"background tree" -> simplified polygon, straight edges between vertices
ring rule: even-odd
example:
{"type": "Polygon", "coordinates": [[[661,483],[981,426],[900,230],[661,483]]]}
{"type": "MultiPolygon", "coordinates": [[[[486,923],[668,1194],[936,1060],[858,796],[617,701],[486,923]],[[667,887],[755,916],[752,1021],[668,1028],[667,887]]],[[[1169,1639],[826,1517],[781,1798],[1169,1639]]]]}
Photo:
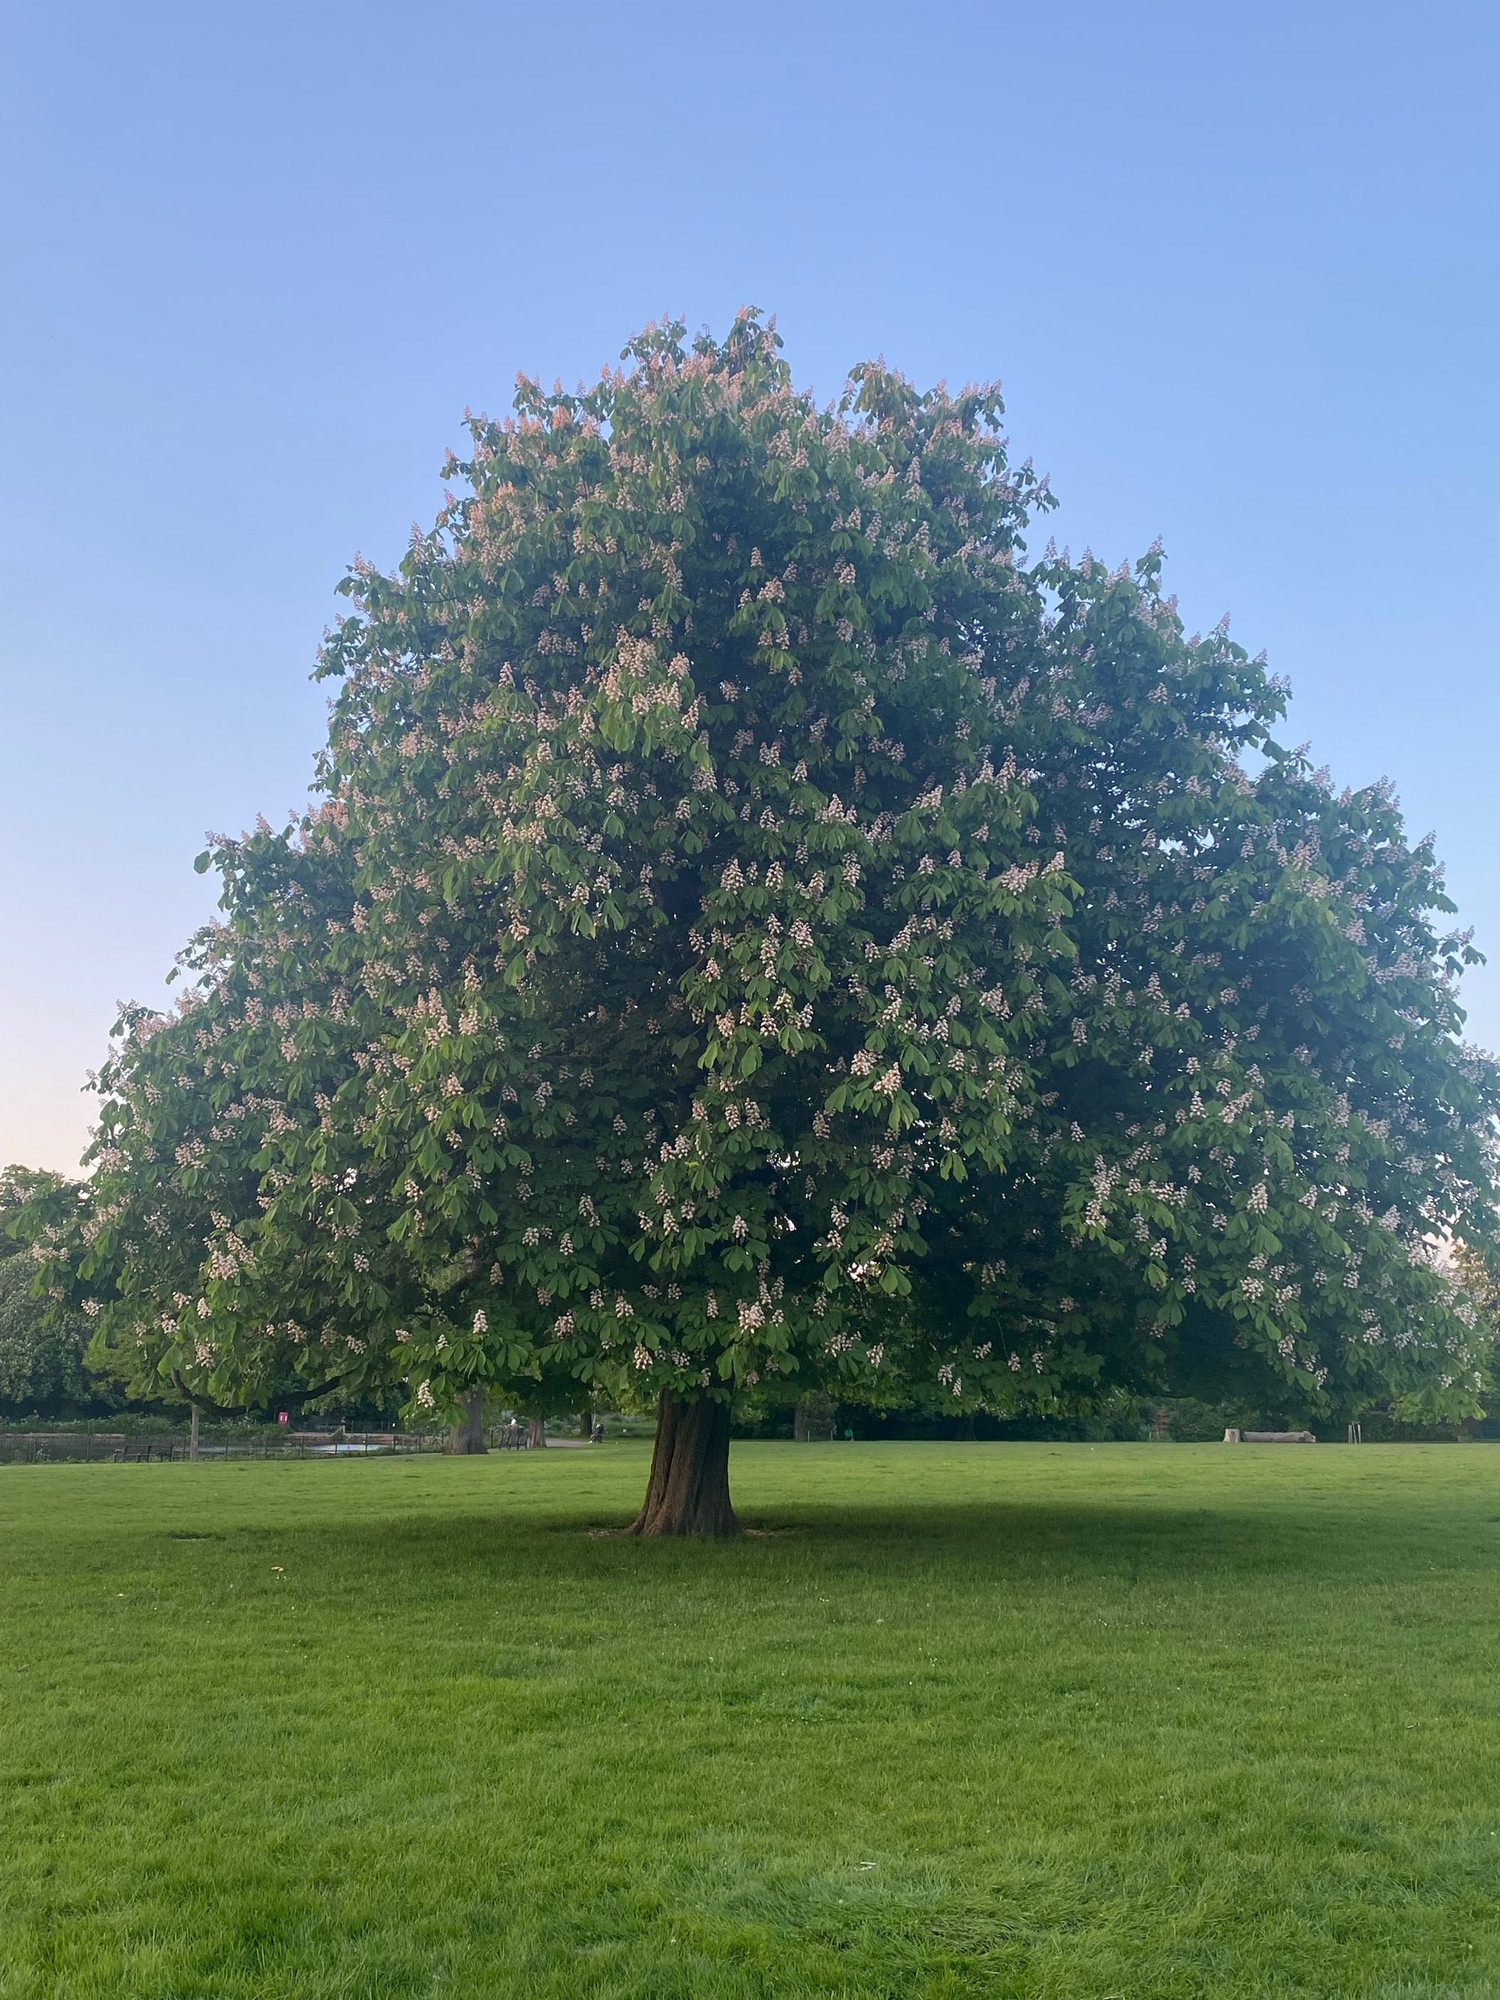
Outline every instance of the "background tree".
{"type": "Polygon", "coordinates": [[[360,566],[321,670],[341,682],[313,816],[211,846],[225,914],[187,953],[195,995],[169,1019],[131,1011],[107,1070],[88,1202],[51,1237],[58,1265],[98,1308],[105,1343],[213,1393],[255,1394],[284,1372],[358,1393],[403,1384],[413,1412],[449,1411],[488,1385],[513,1401],[558,1373],[604,1394],[626,1377],[659,1397],[658,1443],[640,1532],[732,1532],[727,1475],[729,1402],[768,1380],[853,1394],[889,1368],[964,1405],[1053,1407],[1110,1389],[1260,1382],[1324,1411],[1375,1386],[1431,1410],[1473,1407],[1482,1371],[1468,1307],[1428,1255],[1438,1233],[1484,1236],[1493,1215],[1494,1070],[1460,1049],[1453,979],[1472,949],[1433,927],[1447,910],[1428,842],[1411,849],[1382,791],[1339,797],[1271,737],[1284,692],[1223,633],[1186,638],[1152,552],[1130,571],[1024,552],[1044,486],[1008,462],[993,389],[919,392],[883,366],[859,368],[835,410],[793,392],[772,331],[745,314],[722,343],[654,328],[587,394],[520,388],[514,420],[478,422],[441,519],[389,577],[360,566]]]}
{"type": "MultiPolygon", "coordinates": [[[[1459,1282],[1471,1301],[1476,1317],[1476,1330],[1484,1342],[1489,1357],[1484,1414],[1492,1419],[1500,1413],[1496,1406],[1496,1391],[1500,1384],[1500,1369],[1496,1366],[1500,1358],[1500,1257],[1494,1244],[1459,1241],[1454,1246],[1454,1269],[1459,1282]]],[[[1465,1422],[1464,1430],[1472,1435],[1478,1428],[1471,1418],[1465,1422]]]]}
{"type": "Polygon", "coordinates": [[[66,1188],[60,1177],[12,1166],[0,1171],[0,1414],[13,1417],[75,1415],[111,1405],[105,1386],[90,1372],[86,1360],[91,1334],[88,1318],[81,1311],[62,1309],[37,1293],[38,1264],[9,1233],[7,1225],[22,1209],[66,1188]]]}

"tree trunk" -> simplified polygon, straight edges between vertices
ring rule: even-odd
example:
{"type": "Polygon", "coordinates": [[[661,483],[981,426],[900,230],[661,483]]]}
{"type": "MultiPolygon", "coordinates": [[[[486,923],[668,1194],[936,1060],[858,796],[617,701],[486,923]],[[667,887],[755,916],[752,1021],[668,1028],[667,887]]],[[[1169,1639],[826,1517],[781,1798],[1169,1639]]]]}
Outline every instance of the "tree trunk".
{"type": "Polygon", "coordinates": [[[528,1448],[540,1448],[545,1447],[547,1439],[545,1418],[533,1416],[528,1422],[527,1443],[528,1448]]]}
{"type": "Polygon", "coordinates": [[[799,1441],[828,1441],[832,1436],[836,1420],[836,1409],[830,1397],[822,1391],[811,1391],[799,1398],[794,1409],[794,1440],[799,1441]]]}
{"type": "Polygon", "coordinates": [[[200,1417],[199,1408],[195,1401],[191,1407],[189,1454],[190,1460],[196,1461],[199,1457],[199,1425],[200,1417]]]}
{"type": "Polygon", "coordinates": [[[482,1454],[487,1451],[484,1427],[485,1390],[479,1389],[463,1400],[463,1417],[450,1428],[446,1448],[449,1453],[464,1455],[482,1454]]]}
{"type": "Polygon", "coordinates": [[[731,1415],[727,1403],[710,1400],[685,1400],[667,1389],[660,1396],[655,1447],[646,1498],[629,1532],[639,1536],[699,1535],[723,1538],[738,1534],[741,1528],[731,1505],[728,1472],[731,1415]]]}
{"type": "Polygon", "coordinates": [[[591,1441],[593,1430],[593,1413],[592,1404],[583,1408],[580,1412],[579,1420],[580,1424],[580,1434],[584,1441],[591,1441]]]}

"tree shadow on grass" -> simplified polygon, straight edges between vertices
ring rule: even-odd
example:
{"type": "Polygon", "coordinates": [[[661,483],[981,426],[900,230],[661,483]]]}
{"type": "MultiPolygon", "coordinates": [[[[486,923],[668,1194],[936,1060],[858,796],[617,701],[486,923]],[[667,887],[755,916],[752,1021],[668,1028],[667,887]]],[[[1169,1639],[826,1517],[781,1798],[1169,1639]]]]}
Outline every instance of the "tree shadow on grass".
{"type": "Polygon", "coordinates": [[[977,1586],[1065,1580],[1169,1583],[1283,1578],[1289,1590],[1385,1579],[1413,1569],[1492,1569],[1494,1550],[1474,1545],[1472,1516],[1458,1508],[1403,1518],[1398,1511],[1295,1509],[1115,1506],[1079,1501],[799,1505],[793,1510],[746,1509],[746,1526],[763,1531],[726,1542],[623,1537],[619,1515],[592,1509],[530,1509],[520,1515],[430,1512],[411,1518],[245,1530],[294,1555],[350,1573],[398,1564],[450,1589],[472,1574],[493,1586],[502,1576],[540,1588],[665,1579],[732,1581],[741,1587],[817,1574],[834,1581],[881,1576],[961,1576],[977,1586]]]}

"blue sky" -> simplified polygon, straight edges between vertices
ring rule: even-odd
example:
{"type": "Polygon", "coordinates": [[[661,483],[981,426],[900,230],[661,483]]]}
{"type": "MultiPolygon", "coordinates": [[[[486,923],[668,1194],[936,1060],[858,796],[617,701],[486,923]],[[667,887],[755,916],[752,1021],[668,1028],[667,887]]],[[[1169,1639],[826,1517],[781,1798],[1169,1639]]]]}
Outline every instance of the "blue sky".
{"type": "MultiPolygon", "coordinates": [[[[0,66],[0,1158],[67,1168],[76,1162],[89,1119],[84,1072],[102,1057],[115,1000],[151,999],[210,894],[190,868],[205,829],[236,830],[303,797],[325,698],[307,679],[335,584],[354,552],[391,562],[439,500],[438,468],[465,408],[502,410],[516,369],[570,382],[615,359],[626,335],[665,310],[722,328],[735,307],[751,301],[777,314],[802,383],[835,392],[850,363],[879,351],[920,380],[1002,377],[1016,450],[1051,473],[1064,510],[1047,524],[1114,562],[1160,536],[1190,625],[1231,614],[1296,690],[1289,737],[1308,740],[1342,783],[1390,774],[1417,832],[1436,827],[1463,915],[1500,961],[1495,554],[1499,526],[1497,31],[1493,6],[764,3],[756,7],[71,4],[11,8],[0,66]]],[[[1468,988],[1475,1039],[1500,1043],[1500,962],[1468,988]]]]}

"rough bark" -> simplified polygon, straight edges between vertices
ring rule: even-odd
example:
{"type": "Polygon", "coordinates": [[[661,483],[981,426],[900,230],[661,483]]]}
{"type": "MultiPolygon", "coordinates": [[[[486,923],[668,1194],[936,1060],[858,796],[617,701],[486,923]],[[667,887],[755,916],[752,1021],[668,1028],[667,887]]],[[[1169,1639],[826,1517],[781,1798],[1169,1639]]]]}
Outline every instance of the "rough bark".
{"type": "Polygon", "coordinates": [[[628,1532],[642,1536],[706,1536],[726,1539],[741,1530],[731,1503],[728,1472],[731,1416],[727,1403],[710,1400],[686,1400],[664,1390],[659,1401],[656,1441],[644,1504],[628,1532]]]}
{"type": "Polygon", "coordinates": [[[544,1448],[547,1442],[546,1423],[543,1417],[532,1417],[528,1422],[527,1441],[528,1448],[544,1448]]]}
{"type": "Polygon", "coordinates": [[[478,1390],[464,1400],[462,1417],[450,1430],[446,1448],[449,1453],[465,1455],[481,1454],[487,1451],[484,1426],[485,1391],[478,1390]]]}
{"type": "Polygon", "coordinates": [[[580,1428],[580,1435],[586,1441],[591,1440],[593,1429],[593,1408],[591,1404],[582,1409],[579,1416],[580,1428]]]}

